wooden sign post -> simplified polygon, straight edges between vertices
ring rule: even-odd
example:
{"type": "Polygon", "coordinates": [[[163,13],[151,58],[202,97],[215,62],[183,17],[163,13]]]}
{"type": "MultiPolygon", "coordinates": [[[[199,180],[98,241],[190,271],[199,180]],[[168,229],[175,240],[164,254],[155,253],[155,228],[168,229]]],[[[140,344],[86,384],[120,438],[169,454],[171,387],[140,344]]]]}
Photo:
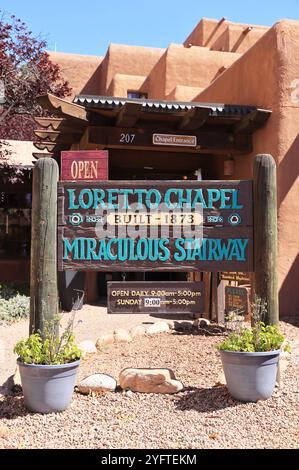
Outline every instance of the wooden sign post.
{"type": "Polygon", "coordinates": [[[58,312],[57,271],[57,196],[58,164],[54,159],[46,157],[38,160],[33,169],[32,208],[31,262],[30,301],[30,323],[29,330],[30,334],[39,330],[43,336],[46,321],[50,321],[54,319],[58,312]]]}
{"type": "Polygon", "coordinates": [[[277,200],[276,177],[276,164],[274,158],[270,155],[257,155],[254,165],[254,248],[255,270],[255,295],[265,302],[267,308],[266,317],[263,319],[266,324],[274,324],[278,323],[279,317],[278,291],[277,278],[277,200]]]}
{"type": "MultiPolygon", "coordinates": [[[[276,165],[271,155],[258,155],[254,165],[254,185],[249,181],[83,181],[95,173],[97,166],[92,164],[93,157],[82,165],[67,166],[75,177],[81,174],[80,181],[62,181],[58,187],[58,270],[69,269],[103,271],[131,271],[140,270],[171,271],[250,272],[255,271],[255,294],[267,303],[267,313],[264,319],[266,324],[278,323],[276,165]],[[187,203],[187,211],[175,212],[187,203]],[[193,230],[201,227],[201,232],[194,237],[193,230]],[[152,228],[158,227],[152,236],[152,228]],[[163,203],[163,210],[157,208],[163,203]],[[162,234],[167,227],[167,235],[162,234]],[[200,212],[196,203],[200,203],[200,212]]],[[[32,218],[30,332],[39,330],[43,333],[46,320],[52,320],[58,312],[56,240],[57,234],[57,193],[58,165],[53,158],[41,158],[35,165],[33,172],[33,195],[32,218]]]]}

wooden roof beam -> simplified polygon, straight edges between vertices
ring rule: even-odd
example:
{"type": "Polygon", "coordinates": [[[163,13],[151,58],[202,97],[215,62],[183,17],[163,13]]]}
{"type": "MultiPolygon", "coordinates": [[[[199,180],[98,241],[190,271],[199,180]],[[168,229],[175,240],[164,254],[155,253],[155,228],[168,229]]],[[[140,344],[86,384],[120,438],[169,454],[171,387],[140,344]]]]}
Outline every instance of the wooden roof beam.
{"type": "Polygon", "coordinates": [[[44,151],[44,150],[48,151],[43,153],[45,153],[50,152],[48,153],[52,153],[55,151],[56,143],[48,142],[34,142],[34,146],[39,150],[44,151]]]}
{"type": "Polygon", "coordinates": [[[34,131],[34,133],[38,138],[48,142],[66,143],[70,143],[79,142],[81,137],[83,133],[83,131],[78,133],[74,132],[57,131],[47,130],[41,130],[39,129],[34,131]]]}
{"type": "Polygon", "coordinates": [[[209,116],[211,109],[207,107],[201,107],[199,108],[197,107],[190,110],[183,116],[181,120],[178,128],[181,130],[193,130],[197,129],[203,125],[209,116]]]}
{"type": "Polygon", "coordinates": [[[74,119],[79,121],[88,122],[87,113],[84,107],[68,101],[57,97],[51,94],[46,95],[38,96],[37,100],[40,105],[43,108],[48,110],[55,115],[59,117],[65,117],[74,119]]]}
{"type": "Polygon", "coordinates": [[[252,111],[244,116],[241,120],[234,125],[232,130],[234,134],[243,133],[251,134],[256,130],[264,125],[267,121],[272,113],[271,111],[267,110],[259,109],[255,109],[257,110],[252,111]]]}
{"type": "Polygon", "coordinates": [[[252,152],[252,136],[245,134],[233,135],[222,130],[206,131],[199,130],[192,133],[197,137],[197,147],[179,146],[171,146],[155,145],[153,141],[153,134],[161,132],[159,129],[155,130],[149,129],[106,127],[92,126],[88,128],[88,140],[89,144],[101,145],[106,148],[139,149],[161,151],[168,149],[168,151],[179,151],[200,152],[220,154],[224,154],[228,153],[235,154],[244,154],[252,152]],[[126,133],[133,139],[129,142],[123,142],[121,136],[126,133]]]}
{"type": "Polygon", "coordinates": [[[49,129],[55,131],[66,131],[70,130],[73,132],[83,132],[84,128],[89,124],[84,122],[65,118],[43,117],[34,117],[34,120],[40,128],[45,129],[49,129]]]}
{"type": "Polygon", "coordinates": [[[116,117],[116,126],[119,127],[134,127],[138,121],[141,115],[142,111],[142,104],[138,103],[127,102],[126,104],[122,106],[117,116],[116,117]]]}

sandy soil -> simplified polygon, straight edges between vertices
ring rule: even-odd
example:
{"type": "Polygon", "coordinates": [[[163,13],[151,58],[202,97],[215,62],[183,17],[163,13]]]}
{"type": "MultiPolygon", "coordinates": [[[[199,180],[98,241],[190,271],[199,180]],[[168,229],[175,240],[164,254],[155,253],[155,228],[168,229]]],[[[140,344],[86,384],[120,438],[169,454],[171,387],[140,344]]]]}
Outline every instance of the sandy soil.
{"type": "MultiPolygon", "coordinates": [[[[82,309],[76,312],[74,333],[76,337],[77,342],[88,339],[96,341],[102,334],[112,333],[115,328],[124,328],[128,329],[143,322],[150,323],[157,321],[157,318],[144,314],[127,315],[119,314],[107,314],[107,309],[99,306],[85,305],[82,309]]],[[[16,366],[16,356],[13,352],[14,345],[19,340],[28,336],[28,320],[23,320],[8,326],[0,326],[0,395],[3,391],[3,385],[9,376],[14,373],[16,366]]],[[[62,327],[66,325],[71,314],[64,313],[62,319],[62,327]]]]}
{"type": "Polygon", "coordinates": [[[286,323],[280,323],[290,342],[297,345],[292,354],[287,368],[282,378],[282,385],[269,400],[246,404],[233,400],[229,395],[225,386],[218,383],[221,366],[219,355],[214,346],[222,338],[190,333],[165,333],[151,337],[143,336],[128,344],[115,344],[85,360],[80,368],[80,378],[95,372],[109,373],[117,379],[120,371],[126,367],[167,367],[172,369],[185,386],[183,391],[175,395],[144,394],[121,391],[94,396],[85,396],[75,393],[71,406],[64,413],[44,415],[29,413],[24,406],[22,395],[0,397],[0,447],[7,448],[193,448],[299,448],[299,410],[298,406],[299,378],[298,328],[286,323]]]}

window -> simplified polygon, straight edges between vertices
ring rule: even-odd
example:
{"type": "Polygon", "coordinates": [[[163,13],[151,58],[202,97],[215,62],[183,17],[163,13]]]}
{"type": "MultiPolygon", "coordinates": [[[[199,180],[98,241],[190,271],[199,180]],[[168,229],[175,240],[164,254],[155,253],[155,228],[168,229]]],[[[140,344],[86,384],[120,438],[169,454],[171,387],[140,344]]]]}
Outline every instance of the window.
{"type": "Polygon", "coordinates": [[[146,99],[148,98],[148,94],[146,93],[135,91],[128,91],[127,93],[127,97],[131,99],[146,99]]]}

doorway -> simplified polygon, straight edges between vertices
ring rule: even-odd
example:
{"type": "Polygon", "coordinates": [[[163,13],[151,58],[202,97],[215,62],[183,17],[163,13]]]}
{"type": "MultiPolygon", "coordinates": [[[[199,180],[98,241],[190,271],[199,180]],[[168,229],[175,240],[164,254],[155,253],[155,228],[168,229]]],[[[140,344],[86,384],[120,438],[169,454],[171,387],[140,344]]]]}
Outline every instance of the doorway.
{"type": "MultiPolygon", "coordinates": [[[[198,179],[199,162],[202,160],[202,155],[177,152],[123,150],[109,150],[109,180],[194,180],[198,179]]],[[[158,282],[177,281],[186,281],[188,278],[188,274],[184,272],[179,272],[144,271],[140,272],[97,272],[97,291],[100,303],[106,304],[107,295],[107,282],[112,281],[154,281],[158,282]]]]}

